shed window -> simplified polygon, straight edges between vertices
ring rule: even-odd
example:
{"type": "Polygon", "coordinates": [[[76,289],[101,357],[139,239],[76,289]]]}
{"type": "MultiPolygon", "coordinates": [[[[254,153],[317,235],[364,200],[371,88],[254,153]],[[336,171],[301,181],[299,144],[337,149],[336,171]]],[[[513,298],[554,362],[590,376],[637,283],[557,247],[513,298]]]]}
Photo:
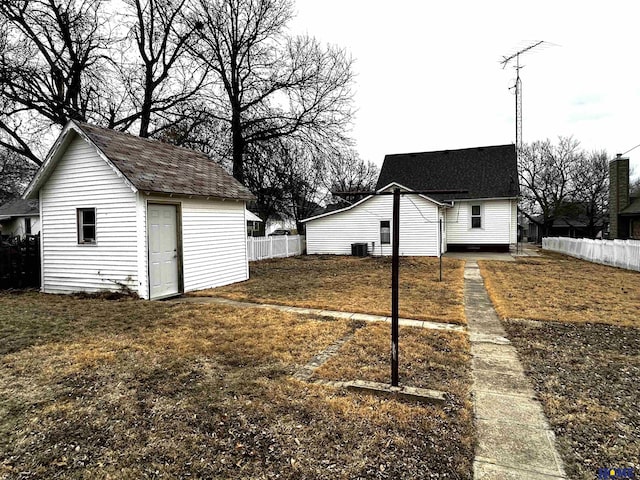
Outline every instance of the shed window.
{"type": "Polygon", "coordinates": [[[472,205],[471,210],[471,227],[474,228],[482,228],[482,224],[481,207],[480,205],[472,205]]]}
{"type": "Polygon", "coordinates": [[[389,244],[391,243],[390,234],[390,221],[386,220],[380,222],[380,238],[381,244],[389,244]]]}
{"type": "Polygon", "coordinates": [[[77,210],[78,236],[78,244],[96,244],[96,213],[95,208],[83,208],[77,210]]]}

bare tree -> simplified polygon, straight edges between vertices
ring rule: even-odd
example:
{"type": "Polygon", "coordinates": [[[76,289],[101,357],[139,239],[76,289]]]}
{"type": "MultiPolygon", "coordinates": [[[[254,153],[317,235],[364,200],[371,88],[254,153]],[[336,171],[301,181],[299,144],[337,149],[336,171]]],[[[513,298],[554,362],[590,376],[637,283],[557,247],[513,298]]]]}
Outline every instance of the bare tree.
{"type": "Polygon", "coordinates": [[[19,197],[36,171],[35,165],[24,157],[11,150],[0,147],[0,205],[12,198],[19,197]]]}
{"type": "Polygon", "coordinates": [[[37,165],[41,164],[40,155],[35,142],[51,124],[63,125],[70,119],[86,120],[90,115],[94,106],[92,101],[98,82],[103,50],[109,45],[110,39],[103,29],[104,22],[100,8],[103,0],[70,0],[63,2],[52,0],[10,0],[0,2],[0,89],[2,108],[0,115],[0,145],[25,157],[37,165]]]}
{"type": "Polygon", "coordinates": [[[121,47],[128,51],[132,50],[136,52],[135,56],[124,53],[120,62],[114,63],[121,77],[126,101],[111,105],[108,125],[113,128],[127,129],[135,122],[138,126],[138,136],[145,137],[156,135],[164,129],[169,128],[177,121],[187,123],[192,118],[196,124],[201,121],[200,116],[184,106],[196,98],[207,78],[207,66],[189,54],[197,41],[196,31],[203,26],[200,22],[188,22],[184,16],[186,0],[125,0],[125,4],[129,9],[125,16],[129,23],[129,37],[123,41],[121,47]],[[119,115],[118,108],[125,108],[125,113],[119,115]],[[134,45],[128,45],[128,40],[132,41],[134,45]]]}
{"type": "Polygon", "coordinates": [[[309,141],[335,141],[345,138],[345,133],[352,116],[352,59],[341,49],[334,47],[323,48],[317,40],[307,36],[291,37],[286,34],[286,25],[292,17],[292,2],[288,0],[199,0],[199,8],[193,11],[194,22],[202,20],[204,24],[197,53],[217,74],[220,87],[212,99],[216,117],[228,124],[232,147],[233,176],[242,182],[245,177],[245,153],[250,145],[285,137],[296,137],[309,141]]]}
{"type": "MultiPolygon", "coordinates": [[[[326,169],[325,184],[330,192],[350,192],[369,191],[374,190],[376,185],[379,174],[379,169],[373,162],[366,162],[360,158],[356,151],[350,149],[335,155],[330,155],[326,162],[326,169]]],[[[361,199],[363,195],[353,194],[332,195],[332,201],[337,203],[343,201],[347,203],[353,203],[361,199]]]]}
{"type": "Polygon", "coordinates": [[[575,202],[579,203],[583,210],[587,219],[588,236],[594,239],[597,233],[596,228],[597,223],[608,211],[609,187],[609,157],[606,151],[594,151],[588,154],[578,155],[572,172],[573,198],[575,202]]]}
{"type": "Polygon", "coordinates": [[[520,179],[523,208],[524,211],[542,215],[543,234],[547,235],[554,220],[563,214],[563,210],[567,207],[572,198],[574,188],[572,182],[575,167],[582,153],[579,147],[579,142],[571,137],[559,137],[557,144],[553,144],[549,139],[532,143],[523,147],[520,159],[520,179]]]}
{"type": "Polygon", "coordinates": [[[639,198],[640,196],[640,178],[636,178],[636,179],[631,181],[630,186],[630,196],[635,198],[639,198]]]}

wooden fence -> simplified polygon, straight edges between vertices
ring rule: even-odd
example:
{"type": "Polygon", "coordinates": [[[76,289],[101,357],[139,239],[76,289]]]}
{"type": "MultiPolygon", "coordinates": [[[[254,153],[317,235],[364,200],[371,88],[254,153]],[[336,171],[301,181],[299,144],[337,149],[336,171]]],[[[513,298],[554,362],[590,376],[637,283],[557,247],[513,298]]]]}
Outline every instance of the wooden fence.
{"type": "Polygon", "coordinates": [[[640,240],[602,240],[580,239],[557,237],[549,237],[542,240],[543,249],[559,252],[592,262],[633,270],[640,271],[640,240]]]}
{"type": "Polygon", "coordinates": [[[0,242],[0,289],[16,288],[14,289],[33,288],[40,287],[41,278],[40,265],[40,237],[37,235],[28,235],[24,237],[11,237],[0,242]]]}
{"type": "Polygon", "coordinates": [[[253,261],[274,258],[280,258],[304,254],[306,248],[305,237],[300,235],[283,235],[279,236],[257,237],[247,237],[247,251],[249,261],[253,261]]]}

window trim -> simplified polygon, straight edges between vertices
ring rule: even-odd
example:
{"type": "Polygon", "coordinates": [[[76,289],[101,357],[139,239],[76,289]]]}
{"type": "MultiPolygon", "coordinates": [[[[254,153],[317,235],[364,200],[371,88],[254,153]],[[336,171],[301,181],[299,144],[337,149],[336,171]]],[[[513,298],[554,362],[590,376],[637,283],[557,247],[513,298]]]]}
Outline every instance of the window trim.
{"type": "Polygon", "coordinates": [[[481,230],[485,227],[483,227],[484,222],[483,217],[483,208],[482,204],[471,204],[470,215],[470,228],[476,230],[481,230]],[[479,226],[475,226],[474,227],[473,222],[475,218],[479,219],[480,224],[479,226]],[[474,215],[473,211],[474,207],[478,207],[479,211],[479,213],[474,215]]]}
{"type": "Polygon", "coordinates": [[[77,241],[78,245],[95,245],[97,242],[97,213],[95,207],[89,207],[87,208],[77,208],[76,213],[77,241]],[[94,231],[93,230],[94,235],[92,240],[85,240],[84,235],[84,227],[93,227],[94,231]],[[84,212],[89,212],[87,211],[92,211],[94,216],[94,220],[93,224],[88,223],[84,223],[84,212]]]}
{"type": "Polygon", "coordinates": [[[391,243],[391,224],[390,220],[381,220],[380,223],[380,241],[381,245],[390,245],[391,243]],[[386,233],[388,235],[386,243],[384,240],[383,233],[386,233]],[[383,229],[387,229],[387,231],[383,232],[383,229]],[[382,225],[386,223],[387,225],[385,226],[382,225]]]}

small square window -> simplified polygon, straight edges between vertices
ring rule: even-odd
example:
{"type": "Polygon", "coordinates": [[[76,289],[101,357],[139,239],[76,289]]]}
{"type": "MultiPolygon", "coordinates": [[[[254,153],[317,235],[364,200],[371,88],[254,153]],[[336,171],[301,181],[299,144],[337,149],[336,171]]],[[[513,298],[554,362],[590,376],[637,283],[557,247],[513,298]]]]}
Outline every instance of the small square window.
{"type": "Polygon", "coordinates": [[[380,238],[381,244],[390,244],[391,242],[390,233],[390,221],[386,220],[387,221],[381,221],[380,224],[380,238]]]}
{"type": "Polygon", "coordinates": [[[475,216],[479,216],[480,214],[480,205],[473,205],[472,208],[472,215],[475,216]]]}
{"type": "Polygon", "coordinates": [[[96,244],[96,217],[95,208],[83,208],[77,210],[78,234],[78,244],[96,244]]]}

